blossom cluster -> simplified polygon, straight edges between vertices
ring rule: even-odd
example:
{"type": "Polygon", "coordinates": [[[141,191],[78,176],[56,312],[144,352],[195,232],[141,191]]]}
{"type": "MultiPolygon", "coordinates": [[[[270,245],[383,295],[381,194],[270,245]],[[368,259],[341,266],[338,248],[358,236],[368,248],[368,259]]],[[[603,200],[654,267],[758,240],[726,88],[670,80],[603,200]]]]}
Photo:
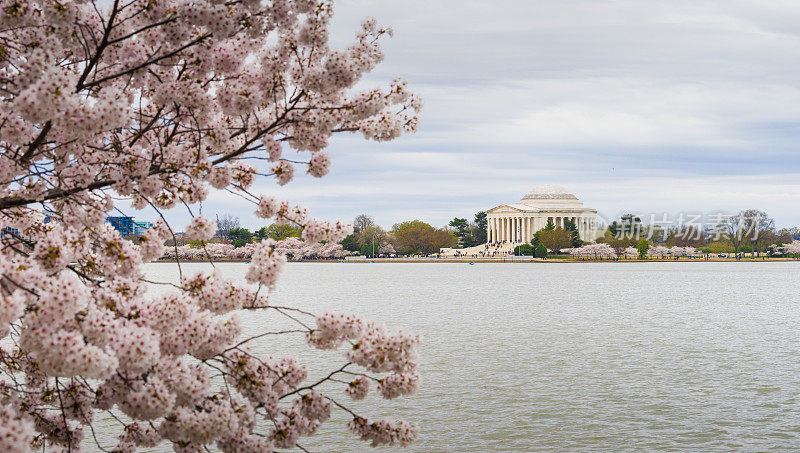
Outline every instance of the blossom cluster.
{"type": "Polygon", "coordinates": [[[647,256],[651,257],[660,258],[667,258],[670,254],[670,248],[663,246],[650,246],[647,251],[647,256]]]}
{"type": "Polygon", "coordinates": [[[275,251],[275,240],[268,239],[256,244],[253,248],[253,252],[251,258],[251,264],[245,276],[246,280],[250,283],[256,283],[271,289],[275,286],[277,279],[285,264],[286,260],[285,256],[275,251]]]}
{"type": "Polygon", "coordinates": [[[351,225],[338,222],[333,223],[327,222],[322,222],[311,219],[305,225],[302,232],[302,237],[305,241],[312,242],[319,242],[323,241],[332,242],[339,242],[354,231],[351,225]]]}
{"type": "Polygon", "coordinates": [[[589,244],[579,247],[568,249],[569,254],[574,257],[584,258],[588,257],[595,258],[614,258],[618,255],[612,246],[603,243],[599,244],[589,244]]]}
{"type": "Polygon", "coordinates": [[[353,315],[349,315],[326,313],[316,318],[316,328],[309,333],[307,338],[309,343],[313,346],[320,349],[334,349],[339,347],[347,340],[355,340],[361,337],[365,327],[364,322],[359,318],[353,315]]]}
{"type": "Polygon", "coordinates": [[[216,222],[208,220],[201,216],[198,216],[193,218],[190,224],[186,229],[185,234],[188,239],[201,240],[209,240],[216,234],[216,222]]]}
{"type": "Polygon", "coordinates": [[[800,255],[800,240],[796,240],[792,242],[781,247],[781,251],[785,254],[792,255],[800,255]]]}
{"type": "MultiPolygon", "coordinates": [[[[639,252],[637,248],[631,247],[627,247],[618,254],[616,250],[608,244],[602,243],[598,244],[589,244],[579,247],[568,249],[567,250],[570,255],[577,258],[604,258],[613,259],[619,256],[627,258],[634,258],[639,256],[639,252]]],[[[646,256],[659,258],[687,256],[688,257],[697,256],[697,249],[693,247],[684,247],[676,246],[669,248],[664,246],[654,245],[648,248],[646,252],[646,256]]]]}
{"type": "Polygon", "coordinates": [[[291,206],[291,203],[285,200],[278,200],[273,197],[265,197],[261,196],[257,204],[256,216],[265,219],[275,219],[275,223],[279,225],[293,223],[297,225],[304,225],[308,217],[308,210],[299,205],[291,206]]]}
{"type": "MultiPolygon", "coordinates": [[[[164,245],[163,254],[159,257],[174,259],[224,259],[247,260],[251,259],[258,243],[250,243],[240,247],[235,247],[231,244],[217,243],[208,243],[201,247],[195,247],[188,245],[169,247],[164,245]]],[[[317,258],[326,259],[338,259],[346,256],[342,245],[332,242],[323,243],[302,241],[292,237],[274,243],[274,248],[277,252],[291,259],[297,260],[317,258]]]]}
{"type": "Polygon", "coordinates": [[[364,441],[369,441],[373,447],[381,445],[391,445],[398,444],[402,446],[406,446],[414,442],[418,436],[419,432],[418,426],[401,421],[397,421],[390,419],[384,419],[374,422],[364,418],[357,417],[348,424],[348,428],[357,435],[364,441]]]}
{"type": "Polygon", "coordinates": [[[225,378],[229,385],[233,386],[246,398],[255,404],[263,406],[268,413],[273,416],[278,414],[278,403],[281,396],[294,390],[307,376],[307,369],[292,358],[275,359],[269,358],[261,359],[242,351],[234,350],[226,353],[224,357],[227,373],[225,378]]]}
{"type": "Polygon", "coordinates": [[[635,258],[639,256],[639,251],[637,248],[633,247],[626,247],[622,253],[621,256],[625,258],[635,258]]]}
{"type": "Polygon", "coordinates": [[[671,247],[659,246],[650,246],[645,254],[649,257],[659,258],[676,257],[686,256],[688,257],[697,256],[698,252],[696,248],[692,247],[685,247],[675,246],[671,247]]]}
{"type": "Polygon", "coordinates": [[[11,405],[0,403],[0,447],[4,451],[12,452],[25,451],[29,449],[29,443],[34,434],[34,425],[32,421],[22,415],[11,405]]]}
{"type": "Polygon", "coordinates": [[[370,383],[369,379],[363,376],[358,376],[352,381],[348,383],[348,387],[345,389],[345,393],[354,400],[362,400],[368,395],[370,387],[370,383]]]}
{"type": "Polygon", "coordinates": [[[669,249],[669,254],[675,257],[684,256],[690,257],[698,255],[698,250],[694,247],[688,246],[686,247],[674,246],[669,249]]]}
{"type": "Polygon", "coordinates": [[[405,333],[401,331],[394,334],[389,333],[383,324],[369,323],[366,327],[363,335],[354,345],[352,349],[346,355],[352,362],[362,366],[372,372],[391,372],[400,373],[411,372],[416,369],[417,358],[416,347],[421,343],[421,337],[405,333]]]}
{"type": "Polygon", "coordinates": [[[238,309],[246,305],[248,301],[253,300],[254,296],[248,287],[236,286],[229,282],[214,274],[199,273],[183,280],[182,285],[186,293],[194,297],[201,308],[211,311],[212,313],[221,314],[238,309]]]}

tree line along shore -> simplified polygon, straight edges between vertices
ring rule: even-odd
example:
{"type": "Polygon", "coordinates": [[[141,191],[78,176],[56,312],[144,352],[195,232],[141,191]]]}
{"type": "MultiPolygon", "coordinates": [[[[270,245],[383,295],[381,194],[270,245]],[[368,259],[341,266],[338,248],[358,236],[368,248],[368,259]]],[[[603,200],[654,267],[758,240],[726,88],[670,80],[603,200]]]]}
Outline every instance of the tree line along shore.
{"type": "Polygon", "coordinates": [[[293,261],[308,261],[381,259],[390,262],[461,260],[481,260],[487,262],[517,262],[522,256],[547,261],[627,260],[710,261],[796,259],[800,254],[800,227],[775,229],[774,221],[760,210],[746,210],[728,218],[722,223],[701,228],[697,226],[663,228],[643,224],[640,218],[631,214],[623,215],[597,234],[593,242],[581,240],[574,224],[568,220],[563,227],[549,223],[534,234],[529,243],[486,243],[486,212],[477,212],[472,221],[456,217],[447,226],[438,228],[419,220],[402,221],[387,230],[378,225],[372,217],[362,213],[353,220],[353,232],[337,243],[306,243],[301,240],[302,230],[290,224],[272,224],[253,231],[240,226],[239,219],[230,215],[222,215],[218,221],[218,231],[214,238],[206,242],[186,240],[178,234],[169,244],[162,260],[202,260],[249,261],[255,243],[268,238],[276,241],[276,249],[293,261]]]}

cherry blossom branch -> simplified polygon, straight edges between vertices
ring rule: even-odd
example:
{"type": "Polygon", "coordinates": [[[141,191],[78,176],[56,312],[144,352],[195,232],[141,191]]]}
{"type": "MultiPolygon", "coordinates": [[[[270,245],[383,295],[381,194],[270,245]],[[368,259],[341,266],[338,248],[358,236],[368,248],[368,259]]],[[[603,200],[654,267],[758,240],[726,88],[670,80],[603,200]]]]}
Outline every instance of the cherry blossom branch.
{"type": "Polygon", "coordinates": [[[353,364],[350,361],[338,369],[332,372],[328,375],[315,383],[302,387],[298,388],[293,391],[288,393],[281,396],[280,399],[293,395],[305,390],[311,390],[325,382],[329,381],[332,377],[339,373],[344,372],[345,368],[353,364]]]}
{"type": "MultiPolygon", "coordinates": [[[[103,33],[103,37],[98,45],[94,55],[89,61],[77,81],[75,92],[79,92],[84,89],[84,82],[100,59],[105,48],[108,44],[108,40],[118,11],[119,0],[114,0],[108,21],[103,33]]],[[[101,16],[99,12],[97,16],[101,16]]]]}
{"type": "Polygon", "coordinates": [[[308,330],[291,329],[289,330],[277,331],[271,332],[267,332],[252,336],[226,349],[223,353],[233,350],[240,349],[241,346],[251,341],[265,337],[270,336],[277,335],[281,335],[291,333],[308,333],[308,330]]]}
{"type": "Polygon", "coordinates": [[[102,77],[101,78],[88,83],[79,83],[77,90],[78,91],[96,86],[110,80],[131,74],[146,67],[168,58],[175,56],[181,52],[207,39],[212,35],[209,33],[203,35],[176,49],[163,55],[147,60],[133,67],[118,73],[102,77]]]}

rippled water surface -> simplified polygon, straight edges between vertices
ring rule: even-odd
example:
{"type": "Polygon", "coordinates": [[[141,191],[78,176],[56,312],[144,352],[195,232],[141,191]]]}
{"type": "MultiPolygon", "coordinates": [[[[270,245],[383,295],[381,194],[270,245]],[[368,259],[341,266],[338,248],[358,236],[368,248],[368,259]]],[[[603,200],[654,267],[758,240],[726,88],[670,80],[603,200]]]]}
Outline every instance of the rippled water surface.
{"type": "MultiPolygon", "coordinates": [[[[317,311],[332,310],[355,313],[424,335],[421,353],[422,389],[417,395],[393,401],[373,399],[352,406],[372,418],[391,415],[420,423],[421,440],[407,451],[678,450],[782,450],[800,448],[800,262],[765,263],[660,263],[484,264],[288,264],[271,302],[317,311]]],[[[262,354],[300,354],[315,377],[345,362],[338,353],[310,351],[297,335],[279,339],[266,338],[255,346],[262,354]]],[[[309,450],[363,451],[367,446],[350,438],[342,424],[349,418],[339,414],[321,433],[302,443],[309,450]]],[[[249,333],[278,330],[290,325],[275,315],[247,314],[244,321],[249,333]]],[[[149,266],[150,277],[177,279],[174,265],[162,263],[149,266]]],[[[226,277],[241,278],[245,264],[225,264],[218,266],[226,277]]],[[[329,387],[331,396],[341,395],[341,389],[329,387]]]]}

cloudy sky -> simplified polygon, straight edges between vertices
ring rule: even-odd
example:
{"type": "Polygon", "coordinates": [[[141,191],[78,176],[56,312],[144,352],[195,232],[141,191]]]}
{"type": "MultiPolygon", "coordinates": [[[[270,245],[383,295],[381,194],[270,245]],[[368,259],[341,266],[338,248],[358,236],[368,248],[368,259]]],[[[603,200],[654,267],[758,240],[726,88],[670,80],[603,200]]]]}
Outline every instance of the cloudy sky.
{"type": "MultiPolygon", "coordinates": [[[[800,225],[800,27],[800,3],[795,0],[747,1],[564,0],[542,1],[338,0],[333,39],[339,46],[348,43],[362,18],[369,15],[394,28],[395,37],[385,42],[386,61],[363,82],[367,86],[384,84],[400,74],[426,100],[419,133],[388,143],[367,142],[355,135],[336,138],[329,149],[335,162],[330,176],[317,180],[304,175],[281,190],[270,181],[261,182],[260,191],[286,197],[308,206],[316,217],[350,220],[359,213],[371,214],[384,227],[413,217],[442,226],[455,216],[471,218],[475,212],[520,199],[531,187],[548,182],[563,185],[607,218],[624,212],[661,213],[732,211],[753,207],[767,211],[779,226],[800,225]]],[[[239,216],[245,226],[260,227],[249,207],[220,193],[204,204],[204,213],[227,212],[239,216]]]]}

